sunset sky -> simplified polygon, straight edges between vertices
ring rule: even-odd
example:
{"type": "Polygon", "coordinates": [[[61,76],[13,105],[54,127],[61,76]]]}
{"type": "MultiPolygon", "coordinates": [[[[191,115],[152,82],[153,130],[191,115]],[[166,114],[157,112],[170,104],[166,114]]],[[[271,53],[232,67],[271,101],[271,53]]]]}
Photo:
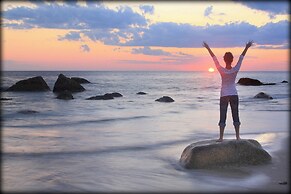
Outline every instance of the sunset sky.
{"type": "Polygon", "coordinates": [[[243,50],[246,42],[252,39],[256,44],[247,53],[241,68],[242,71],[289,71],[289,6],[288,1],[266,1],[262,2],[228,1],[209,2],[197,1],[192,2],[188,1],[165,2],[155,1],[112,2],[108,1],[26,1],[19,2],[13,1],[3,1],[2,6],[2,38],[1,42],[2,50],[2,70],[107,70],[120,70],[125,71],[129,70],[166,71],[206,71],[214,65],[206,49],[202,47],[202,41],[207,42],[220,61],[223,66],[223,54],[228,51],[232,52],[236,60],[243,50]]]}

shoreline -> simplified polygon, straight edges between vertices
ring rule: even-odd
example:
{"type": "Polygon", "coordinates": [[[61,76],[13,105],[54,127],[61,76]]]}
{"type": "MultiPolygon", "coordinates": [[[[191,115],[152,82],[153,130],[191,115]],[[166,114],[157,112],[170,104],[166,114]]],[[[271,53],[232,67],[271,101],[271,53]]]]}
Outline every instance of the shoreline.
{"type": "Polygon", "coordinates": [[[252,191],[257,192],[268,192],[273,193],[280,192],[284,192],[288,193],[290,190],[290,181],[289,168],[290,168],[288,164],[290,163],[289,152],[288,147],[289,149],[289,137],[285,137],[280,143],[280,149],[269,154],[272,156],[272,162],[269,164],[258,167],[255,167],[251,168],[251,172],[254,173],[262,173],[266,175],[269,179],[267,182],[261,185],[257,188],[252,191]]]}

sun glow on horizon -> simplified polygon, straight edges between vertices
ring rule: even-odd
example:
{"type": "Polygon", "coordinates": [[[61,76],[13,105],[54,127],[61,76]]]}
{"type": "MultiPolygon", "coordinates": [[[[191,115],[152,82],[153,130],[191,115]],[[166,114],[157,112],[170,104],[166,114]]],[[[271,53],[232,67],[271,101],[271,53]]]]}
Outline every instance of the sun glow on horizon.
{"type": "Polygon", "coordinates": [[[212,73],[213,72],[215,71],[214,68],[210,67],[208,70],[208,72],[212,73]]]}

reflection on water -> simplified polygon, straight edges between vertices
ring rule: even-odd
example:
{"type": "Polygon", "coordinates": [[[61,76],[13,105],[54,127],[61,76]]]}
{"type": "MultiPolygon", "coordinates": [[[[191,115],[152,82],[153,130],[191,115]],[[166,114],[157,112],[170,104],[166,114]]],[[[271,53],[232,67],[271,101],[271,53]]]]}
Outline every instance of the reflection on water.
{"type": "Polygon", "coordinates": [[[263,144],[265,144],[270,143],[275,141],[275,138],[278,138],[278,134],[274,133],[263,133],[265,134],[261,134],[256,137],[256,140],[263,144]]]}

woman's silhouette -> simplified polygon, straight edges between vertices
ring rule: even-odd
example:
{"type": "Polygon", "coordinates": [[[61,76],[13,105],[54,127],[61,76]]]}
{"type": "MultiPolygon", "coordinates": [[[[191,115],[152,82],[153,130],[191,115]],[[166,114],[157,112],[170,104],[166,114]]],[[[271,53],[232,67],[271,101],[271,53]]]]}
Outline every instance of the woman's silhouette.
{"type": "Polygon", "coordinates": [[[206,42],[203,42],[203,46],[206,48],[213,59],[215,65],[221,76],[222,82],[221,86],[220,99],[220,119],[219,124],[220,132],[220,136],[218,140],[219,142],[223,141],[223,136],[225,127],[228,103],[230,104],[232,113],[233,123],[235,129],[236,135],[236,139],[240,141],[239,129],[241,124],[239,119],[238,108],[239,101],[238,94],[236,89],[235,80],[238,72],[241,66],[242,61],[249,47],[253,46],[253,41],[249,41],[246,45],[245,48],[240,56],[236,66],[232,67],[231,65],[233,61],[233,56],[231,52],[226,52],[224,56],[224,60],[226,65],[225,68],[220,65],[216,57],[206,42]]]}

